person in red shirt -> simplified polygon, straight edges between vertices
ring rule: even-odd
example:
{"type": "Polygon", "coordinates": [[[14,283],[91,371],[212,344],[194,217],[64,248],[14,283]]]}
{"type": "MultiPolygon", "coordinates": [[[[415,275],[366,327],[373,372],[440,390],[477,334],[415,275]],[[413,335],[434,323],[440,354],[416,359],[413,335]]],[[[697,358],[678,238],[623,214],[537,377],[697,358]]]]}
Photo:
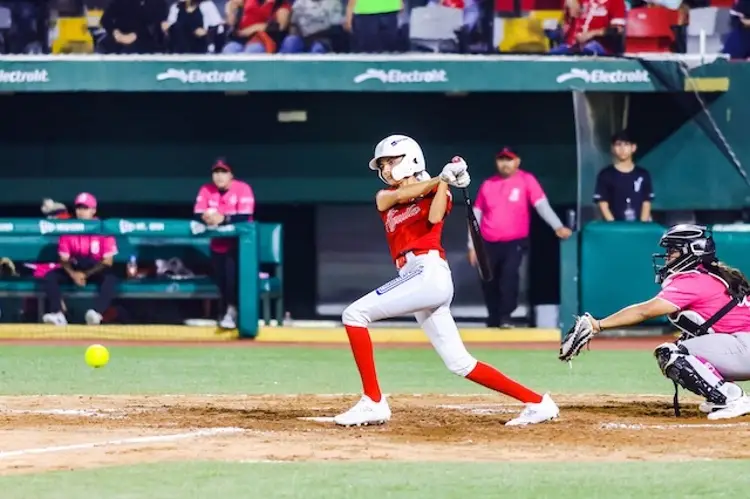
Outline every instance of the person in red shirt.
{"type": "Polygon", "coordinates": [[[289,3],[285,0],[229,0],[226,5],[226,16],[227,24],[233,28],[228,41],[221,52],[225,54],[250,53],[275,53],[289,26],[291,12],[289,3]]]}
{"type": "Polygon", "coordinates": [[[378,192],[375,199],[377,209],[383,222],[391,257],[400,273],[398,277],[357,300],[345,309],[342,318],[362,382],[364,394],[356,405],[347,411],[334,417],[334,422],[344,427],[386,423],[391,418],[391,411],[378,383],[368,327],[374,321],[413,314],[449,370],[485,387],[507,395],[527,404],[519,416],[507,423],[514,426],[539,423],[558,417],[559,409],[548,395],[543,396],[510,379],[493,367],[474,358],[466,349],[450,310],[454,291],[451,273],[441,241],[445,216],[450,213],[453,202],[449,186],[464,188],[471,183],[466,164],[459,156],[444,167],[439,177],[432,179],[426,171],[424,156],[419,144],[411,138],[403,135],[392,135],[379,142],[369,166],[388,187],[378,192]]]}
{"type": "Polygon", "coordinates": [[[558,54],[613,55],[618,53],[618,40],[624,32],[626,10],[624,0],[579,0],[567,0],[566,5],[566,17],[564,30],[564,42],[550,50],[549,54],[558,54]]]}

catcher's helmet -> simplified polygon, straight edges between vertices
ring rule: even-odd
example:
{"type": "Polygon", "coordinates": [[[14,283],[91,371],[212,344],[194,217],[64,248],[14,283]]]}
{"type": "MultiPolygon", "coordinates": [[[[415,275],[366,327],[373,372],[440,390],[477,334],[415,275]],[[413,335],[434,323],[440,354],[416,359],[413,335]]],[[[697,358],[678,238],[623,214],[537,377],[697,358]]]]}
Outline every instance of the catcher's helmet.
{"type": "Polygon", "coordinates": [[[693,269],[702,264],[707,264],[716,259],[716,249],[711,230],[704,226],[689,224],[679,224],[668,229],[660,238],[659,245],[667,251],[663,254],[654,254],[652,259],[657,283],[661,283],[668,277],[673,274],[693,269]],[[680,253],[677,257],[670,260],[671,255],[676,252],[680,253]],[[659,265],[660,259],[663,264],[659,265]]]}

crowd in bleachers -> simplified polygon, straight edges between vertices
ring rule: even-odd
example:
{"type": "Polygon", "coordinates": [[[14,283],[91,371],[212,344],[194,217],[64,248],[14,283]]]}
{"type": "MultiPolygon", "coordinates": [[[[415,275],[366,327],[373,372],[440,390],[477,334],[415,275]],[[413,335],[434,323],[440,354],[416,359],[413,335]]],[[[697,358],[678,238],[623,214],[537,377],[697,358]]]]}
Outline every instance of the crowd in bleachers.
{"type": "Polygon", "coordinates": [[[13,0],[0,0],[0,53],[254,53],[380,53],[385,52],[530,53],[614,55],[626,52],[726,53],[738,60],[750,57],[750,0],[13,0]]]}

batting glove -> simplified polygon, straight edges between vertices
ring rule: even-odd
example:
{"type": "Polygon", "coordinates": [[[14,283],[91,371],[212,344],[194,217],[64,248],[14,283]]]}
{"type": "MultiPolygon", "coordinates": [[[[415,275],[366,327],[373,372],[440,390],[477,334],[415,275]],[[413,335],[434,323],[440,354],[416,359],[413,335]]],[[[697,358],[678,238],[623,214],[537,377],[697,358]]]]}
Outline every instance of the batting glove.
{"type": "Polygon", "coordinates": [[[451,185],[456,182],[457,179],[455,174],[447,167],[451,165],[447,165],[442,171],[439,176],[440,180],[451,185]]]}
{"type": "Polygon", "coordinates": [[[468,171],[463,171],[456,176],[456,181],[450,184],[451,185],[458,188],[465,188],[469,186],[471,181],[468,171]]]}
{"type": "Polygon", "coordinates": [[[444,172],[446,169],[450,171],[457,176],[459,173],[467,171],[468,166],[464,160],[456,155],[451,162],[445,165],[444,172]]]}

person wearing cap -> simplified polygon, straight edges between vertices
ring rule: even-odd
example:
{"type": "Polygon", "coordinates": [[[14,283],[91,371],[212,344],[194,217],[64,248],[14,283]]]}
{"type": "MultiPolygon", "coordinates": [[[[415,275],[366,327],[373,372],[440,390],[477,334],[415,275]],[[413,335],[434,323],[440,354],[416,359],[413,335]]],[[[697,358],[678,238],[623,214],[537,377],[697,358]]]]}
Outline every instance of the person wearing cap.
{"type": "MultiPolygon", "coordinates": [[[[85,313],[86,324],[94,325],[102,323],[102,315],[115,298],[118,279],[112,271],[113,258],[117,253],[117,246],[114,237],[95,234],[67,234],[60,237],[58,243],[58,251],[61,267],[46,273],[43,280],[46,294],[48,311],[43,317],[43,322],[61,326],[67,325],[67,320],[62,308],[62,299],[61,284],[73,284],[82,287],[89,283],[98,283],[99,293],[92,308],[85,313]]],[[[91,220],[96,218],[97,200],[92,194],[84,192],[75,197],[75,217],[80,220],[91,220]]]]}
{"type": "MultiPolygon", "coordinates": [[[[530,228],[530,205],[549,224],[559,238],[566,239],[572,234],[571,230],[564,226],[552,208],[542,188],[534,175],[520,168],[521,159],[512,149],[506,147],[496,154],[496,166],[498,174],[484,181],[480,186],[474,206],[474,212],[480,224],[480,230],[493,271],[493,279],[489,282],[483,282],[483,293],[488,312],[487,327],[511,327],[511,314],[517,306],[521,263],[527,248],[530,228]]],[[[469,252],[468,257],[472,266],[477,266],[477,257],[470,235],[468,241],[469,252]]]]}
{"type": "Polygon", "coordinates": [[[632,140],[627,131],[622,131],[614,134],[611,141],[612,149],[613,163],[601,170],[598,174],[593,198],[598,207],[603,218],[607,221],[636,221],[647,222],[651,221],[651,204],[654,197],[651,178],[648,171],[636,165],[633,160],[637,147],[636,143],[632,140]]]}
{"type": "MultiPolygon", "coordinates": [[[[194,213],[197,220],[210,227],[252,220],[255,206],[254,193],[248,184],[234,178],[232,169],[224,158],[219,158],[212,164],[212,182],[203,185],[198,192],[194,207],[194,213]]],[[[225,313],[219,324],[222,329],[236,329],[238,296],[238,261],[236,240],[229,238],[213,238],[211,242],[211,247],[214,278],[225,306],[225,313]]]]}

